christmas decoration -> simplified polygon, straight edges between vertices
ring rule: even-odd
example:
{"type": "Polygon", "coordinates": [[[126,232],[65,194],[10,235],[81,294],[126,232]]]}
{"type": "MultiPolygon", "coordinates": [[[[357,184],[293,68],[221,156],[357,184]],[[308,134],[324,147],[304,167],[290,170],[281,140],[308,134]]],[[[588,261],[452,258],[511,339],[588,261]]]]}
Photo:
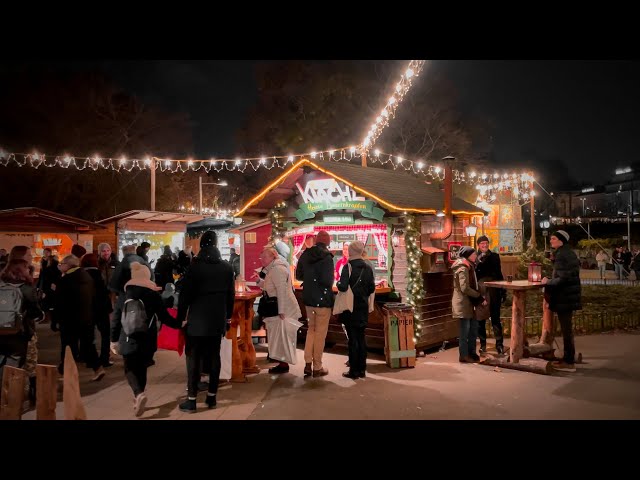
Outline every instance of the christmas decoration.
{"type": "Polygon", "coordinates": [[[284,212],[287,206],[285,202],[283,201],[274,206],[269,212],[269,217],[271,221],[271,234],[269,238],[269,243],[274,243],[276,235],[283,235],[286,230],[284,224],[284,212]]]}
{"type": "Polygon", "coordinates": [[[420,248],[419,241],[420,232],[419,223],[415,215],[408,214],[405,218],[406,222],[405,235],[405,244],[407,259],[407,303],[413,307],[414,317],[414,321],[415,341],[417,342],[420,335],[421,327],[421,316],[420,312],[423,296],[423,281],[421,263],[422,252],[420,248]]]}

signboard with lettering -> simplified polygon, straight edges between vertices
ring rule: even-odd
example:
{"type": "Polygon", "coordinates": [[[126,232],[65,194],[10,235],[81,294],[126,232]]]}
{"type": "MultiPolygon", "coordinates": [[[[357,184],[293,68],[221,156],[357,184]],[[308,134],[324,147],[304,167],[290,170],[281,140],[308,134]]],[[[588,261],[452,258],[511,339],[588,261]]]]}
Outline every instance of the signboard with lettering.
{"type": "Polygon", "coordinates": [[[323,222],[326,224],[340,225],[341,224],[350,224],[354,223],[354,219],[352,214],[328,214],[323,216],[323,222]]]}
{"type": "Polygon", "coordinates": [[[308,181],[304,187],[297,183],[295,183],[303,199],[303,203],[299,205],[299,209],[294,213],[299,222],[309,219],[314,218],[316,213],[320,211],[333,210],[351,210],[358,211],[363,217],[375,219],[381,221],[384,215],[384,211],[375,206],[375,202],[368,200],[360,196],[351,188],[331,178],[327,179],[318,179],[308,181]]]}
{"type": "Polygon", "coordinates": [[[449,262],[453,263],[454,262],[458,259],[458,255],[459,251],[462,247],[462,243],[458,242],[449,242],[448,244],[448,248],[449,262]]]}

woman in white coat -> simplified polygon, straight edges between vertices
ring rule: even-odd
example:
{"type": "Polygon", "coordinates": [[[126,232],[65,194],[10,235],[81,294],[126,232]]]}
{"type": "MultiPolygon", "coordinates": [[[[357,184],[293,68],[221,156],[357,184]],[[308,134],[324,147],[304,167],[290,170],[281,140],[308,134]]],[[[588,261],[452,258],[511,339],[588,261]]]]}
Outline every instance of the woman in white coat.
{"type": "MultiPolygon", "coordinates": [[[[264,279],[258,282],[262,289],[271,297],[276,297],[278,306],[278,317],[282,320],[289,318],[297,320],[301,317],[301,313],[298,303],[294,294],[292,281],[288,264],[279,256],[275,248],[268,246],[261,252],[260,259],[263,267],[264,279]]],[[[269,369],[269,373],[276,374],[289,372],[289,364],[281,361],[278,365],[269,369]]]]}

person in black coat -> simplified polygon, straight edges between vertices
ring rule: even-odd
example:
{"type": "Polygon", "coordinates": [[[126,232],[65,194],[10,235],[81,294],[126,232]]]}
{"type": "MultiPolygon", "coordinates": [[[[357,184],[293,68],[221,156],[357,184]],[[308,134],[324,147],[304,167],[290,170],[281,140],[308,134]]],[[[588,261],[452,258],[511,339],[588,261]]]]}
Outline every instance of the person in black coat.
{"type": "Polygon", "coordinates": [[[93,300],[93,321],[99,332],[101,337],[99,363],[104,367],[109,367],[114,364],[110,360],[110,315],[113,310],[109,292],[104,282],[101,272],[98,267],[98,259],[96,255],[92,253],[83,256],[81,260],[81,266],[92,278],[95,290],[95,296],[93,300]]]}
{"type": "Polygon", "coordinates": [[[556,312],[561,326],[564,343],[564,356],[562,361],[552,363],[553,368],[562,371],[575,372],[575,348],[572,324],[572,317],[573,311],[582,309],[581,299],[580,264],[578,257],[567,244],[569,240],[569,234],[565,231],[559,230],[550,237],[551,246],[555,251],[553,261],[553,271],[551,280],[545,277],[541,280],[545,286],[544,291],[545,299],[548,303],[551,311],[556,312]]]}
{"type": "Polygon", "coordinates": [[[210,365],[210,376],[206,403],[209,408],[215,408],[221,364],[220,359],[221,340],[227,329],[228,321],[232,318],[235,296],[234,272],[230,264],[222,259],[219,251],[216,247],[216,236],[214,232],[207,230],[200,239],[200,251],[184,276],[178,302],[178,319],[186,328],[185,350],[188,376],[188,399],[179,406],[181,412],[196,413],[196,397],[204,358],[210,365]]]}
{"type": "Polygon", "coordinates": [[[369,307],[369,296],[375,292],[375,277],[371,266],[363,260],[364,244],[359,241],[353,241],[348,248],[349,260],[348,265],[343,268],[337,287],[339,291],[346,292],[350,286],[353,294],[353,312],[346,310],[340,314],[340,321],[344,324],[347,331],[349,354],[349,372],[342,373],[344,377],[354,379],[366,377],[366,368],[367,348],[365,338],[365,329],[368,323],[369,307]],[[350,268],[352,273],[349,275],[350,268]]]}
{"type": "Polygon", "coordinates": [[[63,276],[56,285],[55,300],[51,329],[56,332],[59,326],[61,337],[61,362],[58,368],[63,375],[65,350],[68,345],[75,359],[82,356],[88,368],[92,368],[95,374],[92,380],[97,381],[104,377],[105,372],[100,363],[95,345],[95,328],[93,304],[96,293],[93,280],[87,272],[80,268],[80,259],[72,254],[63,259],[59,266],[63,276]]]}
{"type": "Polygon", "coordinates": [[[334,281],[334,272],[333,255],[328,249],[330,242],[330,235],[325,231],[320,231],[317,235],[315,245],[305,250],[299,259],[296,269],[296,279],[303,281],[303,301],[306,308],[308,327],[305,343],[305,364],[304,373],[305,377],[312,375],[316,377],[328,375],[328,370],[322,366],[322,357],[334,300],[334,295],[332,289],[334,281]]]}
{"type": "Polygon", "coordinates": [[[155,281],[157,285],[164,289],[167,284],[174,284],[173,272],[177,267],[177,265],[173,258],[173,255],[171,251],[170,246],[166,245],[163,250],[163,255],[158,260],[155,267],[155,281]]]}
{"type": "MultiPolygon", "coordinates": [[[[489,247],[489,238],[483,235],[478,238],[477,243],[479,252],[476,267],[476,274],[478,282],[496,281],[500,281],[504,280],[501,268],[501,264],[500,255],[491,251],[489,247]]],[[[498,354],[502,354],[504,350],[503,330],[500,318],[500,309],[502,301],[506,298],[506,290],[497,288],[488,288],[489,309],[492,327],[496,343],[496,349],[498,354]]],[[[486,319],[478,321],[478,336],[480,340],[480,352],[485,354],[487,337],[486,330],[486,319]]]]}
{"type": "Polygon", "coordinates": [[[157,338],[158,332],[157,323],[154,318],[172,328],[180,328],[180,322],[171,317],[160,294],[160,287],[150,280],[150,271],[148,267],[137,262],[131,262],[131,278],[125,286],[126,300],[140,300],[144,305],[146,316],[149,321],[149,327],[147,331],[134,333],[127,337],[122,327],[122,309],[118,308],[114,311],[113,320],[111,326],[111,350],[116,354],[123,355],[125,376],[134,394],[134,415],[139,416],[143,413],[147,400],[145,392],[147,381],[147,370],[151,359],[157,348],[157,338]]]}
{"type": "Polygon", "coordinates": [[[41,304],[45,315],[49,315],[54,303],[55,292],[52,286],[57,284],[62,275],[58,266],[59,262],[55,256],[50,256],[48,259],[47,266],[41,271],[39,281],[41,289],[44,295],[41,304]]]}

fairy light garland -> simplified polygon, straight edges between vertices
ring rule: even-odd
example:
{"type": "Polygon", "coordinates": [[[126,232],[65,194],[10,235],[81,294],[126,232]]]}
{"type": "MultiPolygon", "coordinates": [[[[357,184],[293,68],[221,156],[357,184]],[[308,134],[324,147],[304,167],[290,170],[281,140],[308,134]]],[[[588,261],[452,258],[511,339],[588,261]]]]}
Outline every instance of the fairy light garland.
{"type": "Polygon", "coordinates": [[[415,341],[418,341],[422,327],[420,310],[422,302],[424,288],[423,281],[421,263],[422,252],[419,247],[420,223],[415,215],[409,214],[405,216],[406,223],[405,236],[405,246],[407,258],[407,303],[412,306],[414,315],[415,341]]]}
{"type": "Polygon", "coordinates": [[[381,110],[372,123],[370,128],[361,145],[365,152],[369,150],[374,144],[384,129],[388,125],[391,118],[394,118],[397,107],[401,103],[411,86],[413,81],[420,73],[425,63],[425,60],[411,60],[403,71],[398,82],[395,85],[394,91],[387,101],[386,105],[381,110]]]}
{"type": "Polygon", "coordinates": [[[284,234],[286,230],[284,226],[284,219],[285,217],[283,213],[287,206],[286,202],[282,201],[275,205],[269,212],[269,216],[271,223],[271,234],[269,238],[269,242],[271,243],[275,242],[275,236],[284,234]]]}

